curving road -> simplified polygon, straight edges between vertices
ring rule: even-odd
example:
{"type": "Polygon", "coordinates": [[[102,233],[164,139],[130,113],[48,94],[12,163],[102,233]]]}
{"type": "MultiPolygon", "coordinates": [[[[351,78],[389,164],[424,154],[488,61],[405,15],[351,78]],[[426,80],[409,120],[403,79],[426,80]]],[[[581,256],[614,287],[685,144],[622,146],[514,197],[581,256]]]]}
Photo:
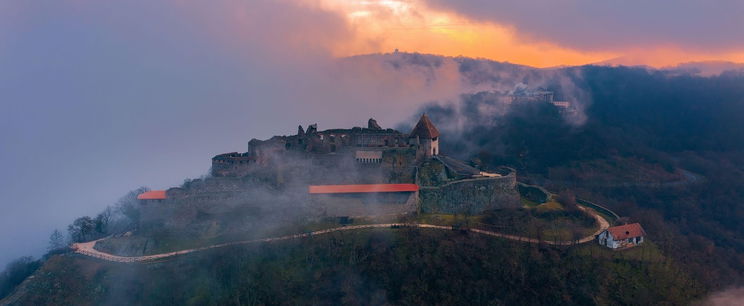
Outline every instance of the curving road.
{"type": "MultiPolygon", "coordinates": [[[[191,253],[217,248],[238,245],[286,240],[302,238],[326,234],[335,232],[376,228],[422,228],[444,230],[452,230],[456,229],[451,226],[447,226],[413,223],[387,223],[385,224],[372,224],[345,226],[305,233],[259,239],[239,241],[212,245],[204,247],[151,255],[141,256],[120,256],[107,253],[94,249],[94,246],[97,242],[106,238],[83,243],[76,243],[71,246],[76,253],[109,261],[129,263],[134,262],[146,262],[191,253]]],[[[551,245],[572,245],[578,243],[585,243],[594,240],[594,237],[609,227],[609,222],[592,210],[580,206],[579,208],[593,216],[601,227],[593,234],[582,238],[576,241],[541,241],[537,239],[506,234],[474,228],[461,229],[471,232],[489,236],[530,243],[543,243],[551,245]]]]}

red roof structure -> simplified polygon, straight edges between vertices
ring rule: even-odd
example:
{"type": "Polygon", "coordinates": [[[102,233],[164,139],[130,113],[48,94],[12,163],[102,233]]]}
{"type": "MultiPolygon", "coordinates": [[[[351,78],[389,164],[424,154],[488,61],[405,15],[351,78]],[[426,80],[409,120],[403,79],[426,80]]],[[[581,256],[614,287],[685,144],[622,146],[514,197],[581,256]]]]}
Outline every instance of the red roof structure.
{"type": "Polygon", "coordinates": [[[411,132],[409,137],[414,137],[418,136],[421,138],[427,138],[432,139],[440,136],[440,133],[431,121],[426,114],[423,114],[417,124],[411,132]]]}
{"type": "Polygon", "coordinates": [[[644,230],[639,223],[635,223],[629,224],[619,226],[611,227],[607,229],[615,240],[622,240],[630,238],[641,237],[646,235],[644,230]]]}
{"type": "Polygon", "coordinates": [[[358,184],[356,185],[312,185],[308,187],[308,192],[311,194],[332,194],[355,193],[374,193],[397,192],[414,192],[419,190],[419,186],[415,184],[358,184]]]}
{"type": "Polygon", "coordinates": [[[162,200],[167,198],[165,190],[151,190],[153,191],[149,191],[139,194],[137,197],[138,200],[162,200]]]}

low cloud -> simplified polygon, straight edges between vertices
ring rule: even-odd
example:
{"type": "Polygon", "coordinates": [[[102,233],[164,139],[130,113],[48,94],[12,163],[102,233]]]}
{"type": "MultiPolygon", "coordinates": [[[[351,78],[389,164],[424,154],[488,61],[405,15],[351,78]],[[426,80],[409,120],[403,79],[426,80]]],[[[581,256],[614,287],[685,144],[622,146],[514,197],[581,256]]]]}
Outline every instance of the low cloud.
{"type": "Polygon", "coordinates": [[[733,288],[725,290],[712,293],[710,296],[703,301],[696,303],[696,305],[703,306],[728,306],[741,305],[741,302],[744,301],[744,286],[739,288],[733,288]]]}
{"type": "Polygon", "coordinates": [[[406,119],[425,102],[452,100],[472,85],[460,83],[460,67],[450,59],[412,63],[360,58],[335,59],[332,47],[349,39],[355,30],[338,11],[330,11],[314,1],[153,1],[137,0],[122,2],[40,0],[32,2],[2,2],[0,14],[0,139],[4,145],[0,153],[0,192],[3,196],[0,219],[0,243],[7,251],[0,254],[0,264],[18,256],[41,252],[52,230],[67,226],[75,217],[94,214],[129,190],[145,185],[157,190],[178,184],[186,177],[197,177],[207,172],[210,157],[222,152],[245,151],[248,139],[294,133],[297,124],[320,123],[321,128],[357,126],[374,116],[386,128],[406,119]]]}

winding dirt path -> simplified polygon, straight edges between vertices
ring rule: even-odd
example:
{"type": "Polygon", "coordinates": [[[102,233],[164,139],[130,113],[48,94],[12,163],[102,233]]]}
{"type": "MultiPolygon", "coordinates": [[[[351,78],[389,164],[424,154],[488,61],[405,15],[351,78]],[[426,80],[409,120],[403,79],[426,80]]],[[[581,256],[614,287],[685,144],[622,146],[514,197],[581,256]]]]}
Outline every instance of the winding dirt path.
{"type": "MultiPolygon", "coordinates": [[[[449,226],[413,223],[387,223],[383,224],[372,224],[345,226],[305,233],[275,237],[240,241],[218,244],[204,247],[151,255],[141,256],[120,256],[107,253],[96,250],[94,246],[97,242],[106,238],[83,243],[76,243],[71,246],[76,253],[108,261],[129,263],[134,262],[146,262],[180,255],[229,246],[296,239],[326,234],[336,232],[378,228],[420,228],[444,230],[452,230],[457,229],[449,226]]],[[[572,245],[578,243],[585,243],[594,240],[594,237],[609,227],[609,222],[592,210],[580,206],[578,207],[593,216],[597,221],[600,226],[598,230],[591,235],[582,238],[576,241],[541,241],[537,239],[500,233],[496,232],[473,228],[462,229],[475,233],[517,241],[529,243],[543,243],[551,245],[572,245]]]]}

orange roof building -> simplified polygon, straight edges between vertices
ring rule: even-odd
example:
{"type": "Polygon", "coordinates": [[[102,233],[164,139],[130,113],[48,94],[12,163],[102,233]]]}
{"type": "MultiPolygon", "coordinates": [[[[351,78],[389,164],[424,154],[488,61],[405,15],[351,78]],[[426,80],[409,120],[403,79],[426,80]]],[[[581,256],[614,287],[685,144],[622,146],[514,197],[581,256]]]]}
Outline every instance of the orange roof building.
{"type": "Polygon", "coordinates": [[[308,187],[308,192],[311,194],[339,194],[362,193],[379,193],[402,192],[415,192],[419,190],[419,186],[415,184],[357,184],[355,185],[312,185],[308,187]]]}
{"type": "Polygon", "coordinates": [[[614,249],[631,247],[641,243],[645,240],[646,233],[639,223],[634,223],[611,227],[599,234],[597,237],[599,244],[614,249]]]}
{"type": "Polygon", "coordinates": [[[149,191],[139,194],[137,197],[138,200],[163,200],[167,199],[166,191],[164,190],[151,190],[153,191],[149,191]]]}

